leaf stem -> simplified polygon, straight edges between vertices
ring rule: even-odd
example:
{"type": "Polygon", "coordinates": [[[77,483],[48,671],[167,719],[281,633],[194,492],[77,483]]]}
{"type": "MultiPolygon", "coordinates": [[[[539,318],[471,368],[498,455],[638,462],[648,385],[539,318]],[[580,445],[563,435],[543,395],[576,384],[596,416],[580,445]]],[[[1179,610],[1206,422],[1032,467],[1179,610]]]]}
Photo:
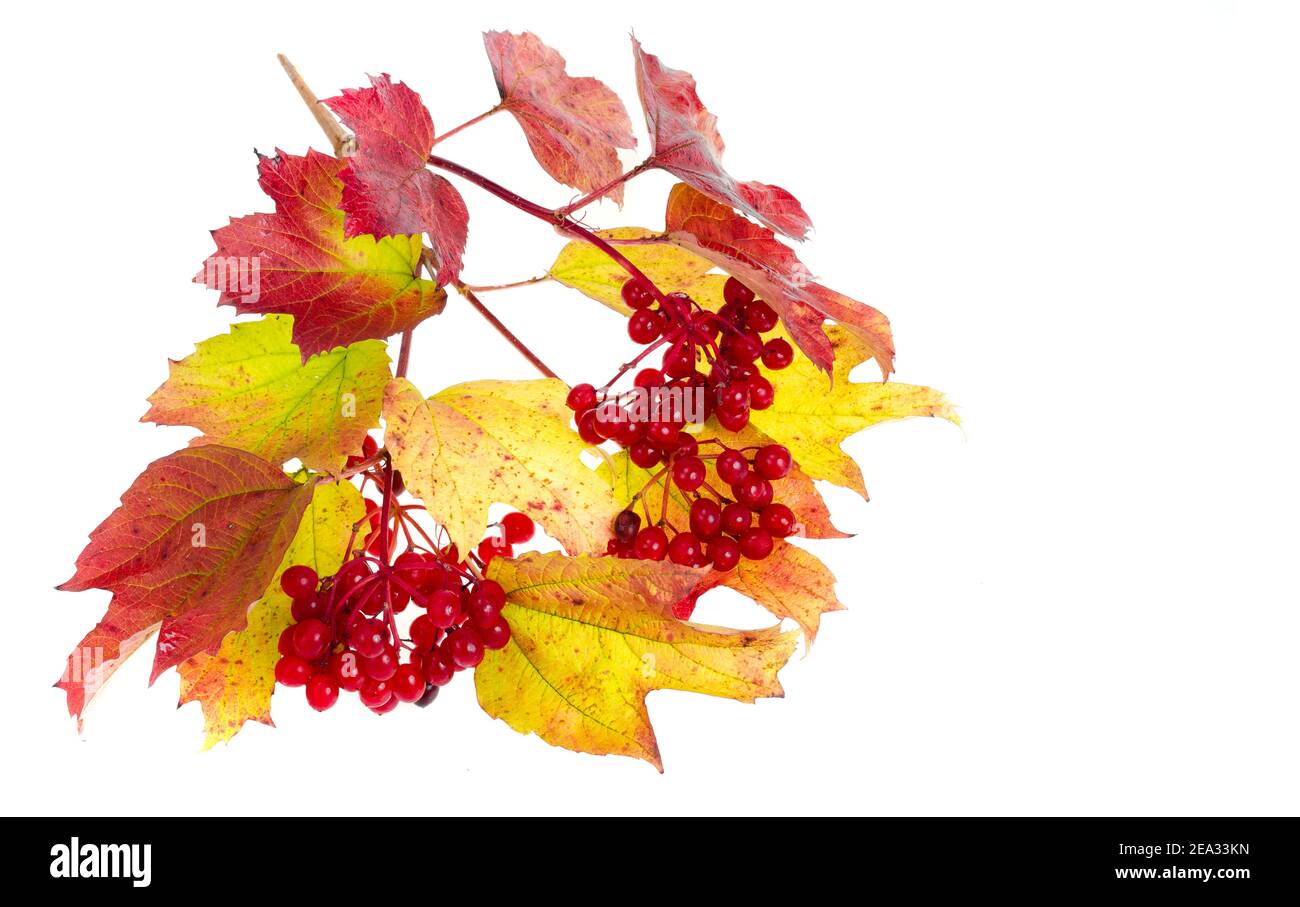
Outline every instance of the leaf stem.
{"type": "Polygon", "coordinates": [[[521,287],[532,285],[550,280],[551,276],[547,274],[507,283],[494,285],[479,285],[465,284],[466,288],[477,293],[495,291],[521,287]]]}
{"type": "Polygon", "coordinates": [[[469,287],[462,285],[456,286],[460,293],[476,310],[540,372],[547,378],[559,379],[557,375],[489,310],[483,304],[469,287]]]}
{"type": "Polygon", "coordinates": [[[440,135],[435,136],[433,143],[435,146],[441,142],[466,129],[486,119],[496,113],[504,109],[504,103],[501,103],[488,110],[464,122],[450,130],[440,135]]]}
{"type": "Polygon", "coordinates": [[[405,331],[401,334],[401,339],[395,377],[400,378],[406,377],[409,365],[413,333],[413,328],[405,331]]]}
{"type": "Polygon", "coordinates": [[[557,215],[566,216],[587,205],[601,199],[611,191],[629,181],[638,175],[655,166],[654,158],[650,157],[618,177],[588,194],[561,208],[555,209],[557,215]]]}
{"type": "Polygon", "coordinates": [[[639,268],[603,238],[579,224],[567,215],[544,207],[526,199],[492,180],[455,162],[436,155],[430,155],[428,161],[430,165],[461,177],[526,213],[551,224],[559,233],[584,240],[599,249],[627,272],[630,276],[643,282],[663,305],[670,305],[665,295],[639,268]]]}

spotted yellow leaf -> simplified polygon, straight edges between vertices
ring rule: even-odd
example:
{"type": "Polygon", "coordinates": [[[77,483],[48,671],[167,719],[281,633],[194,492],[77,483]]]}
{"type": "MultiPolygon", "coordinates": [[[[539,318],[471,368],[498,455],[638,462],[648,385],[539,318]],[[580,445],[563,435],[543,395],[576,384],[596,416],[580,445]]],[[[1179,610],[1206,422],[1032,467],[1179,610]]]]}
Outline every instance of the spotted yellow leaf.
{"type": "Polygon", "coordinates": [[[696,584],[700,571],[668,564],[601,557],[567,558],[557,554],[530,554],[518,559],[496,558],[488,574],[505,588],[507,602],[502,612],[511,626],[511,639],[503,650],[489,652],[474,673],[478,699],[485,711],[522,733],[535,733],[550,744],[586,753],[627,755],[643,759],[663,770],[660,752],[645,704],[646,694],[659,688],[696,692],[747,702],[784,695],[776,674],[793,653],[798,633],[782,633],[778,627],[741,631],[683,623],[671,617],[670,607],[696,584]]]}
{"type": "MultiPolygon", "coordinates": [[[[629,273],[598,248],[584,241],[574,241],[564,247],[548,272],[553,279],[582,293],[625,315],[632,311],[622,300],[621,291],[629,273]]],[[[683,289],[695,283],[713,267],[711,262],[685,249],[665,243],[619,244],[618,250],[663,291],[668,292],[683,289]]],[[[624,227],[600,232],[602,237],[613,239],[645,239],[654,235],[651,231],[637,227],[624,227]]]]}
{"type": "Polygon", "coordinates": [[[572,554],[605,548],[612,495],[608,481],[600,478],[579,458],[586,445],[570,426],[571,413],[564,404],[568,388],[557,379],[470,382],[453,386],[426,400],[407,379],[394,379],[387,389],[383,410],[386,426],[385,443],[411,492],[419,498],[463,552],[474,548],[487,530],[489,505],[503,502],[529,515],[572,554]]]}

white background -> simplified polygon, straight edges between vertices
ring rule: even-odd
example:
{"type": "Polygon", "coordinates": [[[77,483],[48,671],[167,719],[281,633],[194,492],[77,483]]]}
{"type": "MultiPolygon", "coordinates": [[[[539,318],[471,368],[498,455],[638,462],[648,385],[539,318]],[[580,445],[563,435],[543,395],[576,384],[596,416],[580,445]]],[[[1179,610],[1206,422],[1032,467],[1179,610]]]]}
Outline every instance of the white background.
{"type": "MultiPolygon", "coordinates": [[[[1269,814],[1298,812],[1295,372],[1300,234],[1300,31],[1293,6],[1258,3],[658,3],[650,4],[221,4],[215,7],[26,4],[8,11],[4,42],[5,451],[11,464],[4,505],[3,812],[11,813],[502,813],[1269,814]],[[146,397],[194,342],[224,331],[234,313],[189,280],[212,247],[206,230],[268,205],[255,183],[253,149],[325,147],[274,58],[286,51],[323,96],[385,70],[420,90],[443,130],[494,104],[495,90],[478,35],[483,28],[531,29],[568,57],[570,73],[599,76],[623,96],[643,138],[627,36],[633,26],[649,51],[693,73],[727,140],[730,171],[794,190],[818,226],[801,256],[827,284],[880,307],[893,319],[900,381],[942,387],[961,408],[964,430],[929,419],[874,428],[850,441],[874,499],[828,491],[839,524],[858,537],[815,547],[836,573],[849,612],[828,616],[812,653],[783,670],[786,698],[752,706],[664,691],[649,698],[668,772],[626,759],[571,755],[484,717],[463,677],[433,707],[374,718],[353,701],[320,717],[294,693],[276,696],[277,729],[251,725],[230,744],[202,754],[199,706],[177,709],[174,673],[146,688],[148,656],[138,656],[104,689],[79,737],[52,685],[69,650],[104,611],[108,593],[56,594],[88,534],[146,463],[185,444],[187,431],[137,424],[146,397]]],[[[497,293],[490,302],[569,381],[604,377],[624,354],[617,316],[560,287],[497,293]]],[[[412,378],[429,393],[463,379],[531,376],[527,365],[458,300],[417,333],[412,378]]],[[[464,186],[473,217],[466,276],[479,284],[524,278],[546,267],[562,240],[482,192],[464,186]]],[[[572,197],[535,167],[515,122],[498,116],[440,149],[550,205],[572,197]]],[[[626,209],[593,208],[592,223],[659,225],[669,177],[654,173],[633,183],[626,209]]],[[[766,616],[719,593],[700,606],[702,619],[760,626],[766,616]]]]}

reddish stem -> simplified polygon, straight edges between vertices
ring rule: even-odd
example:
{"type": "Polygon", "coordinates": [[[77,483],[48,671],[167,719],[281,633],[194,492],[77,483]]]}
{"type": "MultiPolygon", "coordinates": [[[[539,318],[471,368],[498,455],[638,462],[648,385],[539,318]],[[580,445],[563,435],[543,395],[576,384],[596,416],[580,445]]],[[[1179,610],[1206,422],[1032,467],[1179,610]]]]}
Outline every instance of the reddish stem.
{"type": "Polygon", "coordinates": [[[498,105],[483,113],[467,121],[440,135],[435,137],[433,144],[435,145],[472,126],[484,120],[503,109],[503,105],[499,104],[498,105]]]}
{"type": "Polygon", "coordinates": [[[579,209],[593,202],[602,198],[614,189],[654,166],[653,158],[648,158],[638,165],[590,193],[563,207],[555,210],[556,214],[566,216],[579,209]]]}
{"type": "Polygon", "coordinates": [[[402,333],[400,347],[395,376],[398,378],[404,378],[407,374],[409,364],[413,332],[413,329],[408,329],[402,333]]]}
{"type": "Polygon", "coordinates": [[[669,305],[665,295],[639,268],[603,238],[582,226],[565,214],[544,207],[526,199],[492,180],[459,164],[436,155],[430,155],[427,161],[430,165],[462,177],[522,211],[551,224],[561,233],[582,239],[599,249],[627,272],[630,276],[643,282],[663,305],[669,305]]]}
{"type": "Polygon", "coordinates": [[[485,307],[472,290],[462,285],[457,287],[462,296],[506,339],[546,377],[558,379],[558,376],[490,311],[485,307]]]}

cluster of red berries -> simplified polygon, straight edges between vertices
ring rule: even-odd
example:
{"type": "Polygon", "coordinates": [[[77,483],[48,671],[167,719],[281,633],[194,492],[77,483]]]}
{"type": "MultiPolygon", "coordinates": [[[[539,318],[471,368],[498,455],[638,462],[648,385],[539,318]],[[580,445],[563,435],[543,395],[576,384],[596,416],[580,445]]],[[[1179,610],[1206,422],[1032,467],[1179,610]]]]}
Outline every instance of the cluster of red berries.
{"type": "MultiPolygon", "coordinates": [[[[389,565],[383,558],[366,554],[370,542],[332,576],[322,580],[308,565],[292,565],[281,574],[281,588],[292,600],[292,623],[280,634],[275,678],[286,687],[305,686],[308,704],[321,712],[334,706],[342,692],[355,692],[363,704],[380,715],[393,710],[401,701],[427,707],[458,671],[478,666],[486,650],[504,648],[510,637],[510,628],[502,613],[506,595],[499,583],[481,578],[462,561],[454,544],[437,550],[411,545],[389,565]],[[402,637],[397,617],[412,605],[419,609],[402,637]]],[[[476,558],[482,567],[493,556],[513,553],[513,546],[531,540],[535,527],[526,514],[511,513],[501,522],[499,531],[478,547],[489,556],[476,558]]],[[[377,532],[369,514],[362,524],[370,522],[372,538],[377,532]]],[[[406,517],[398,508],[395,524],[406,517]]]]}
{"type": "Polygon", "coordinates": [[[792,363],[793,347],[783,338],[762,339],[778,325],[778,313],[735,278],[726,280],[723,304],[716,313],[702,308],[685,293],[660,294],[635,277],[624,283],[621,297],[633,311],[627,324],[630,338],[648,347],[600,391],[590,384],[576,385],[566,401],[575,413],[579,435],[593,446],[611,440],[627,450],[631,462],[645,470],[661,468],[616,520],[606,552],[619,557],[669,561],[690,566],[711,565],[722,572],[735,568],[742,557],[759,561],[771,553],[775,540],[796,533],[798,519],[788,506],[773,501],[772,482],[787,475],[793,464],[788,449],[776,444],[737,450],[716,439],[700,439],[685,430],[687,393],[703,403],[694,417],[701,423],[711,415],[727,431],[739,431],[748,423],[751,410],[770,408],[776,391],[759,366],[779,371],[792,363]],[[670,482],[691,499],[688,528],[674,528],[666,518],[670,482]],[[609,391],[614,382],[660,346],[667,346],[659,368],[644,367],[634,376],[634,392],[620,394],[609,391]],[[662,480],[664,500],[655,522],[643,500],[647,491],[662,480]],[[711,461],[718,478],[731,491],[728,495],[710,485],[706,461],[711,461]],[[642,500],[646,526],[634,507],[642,500]]]}

